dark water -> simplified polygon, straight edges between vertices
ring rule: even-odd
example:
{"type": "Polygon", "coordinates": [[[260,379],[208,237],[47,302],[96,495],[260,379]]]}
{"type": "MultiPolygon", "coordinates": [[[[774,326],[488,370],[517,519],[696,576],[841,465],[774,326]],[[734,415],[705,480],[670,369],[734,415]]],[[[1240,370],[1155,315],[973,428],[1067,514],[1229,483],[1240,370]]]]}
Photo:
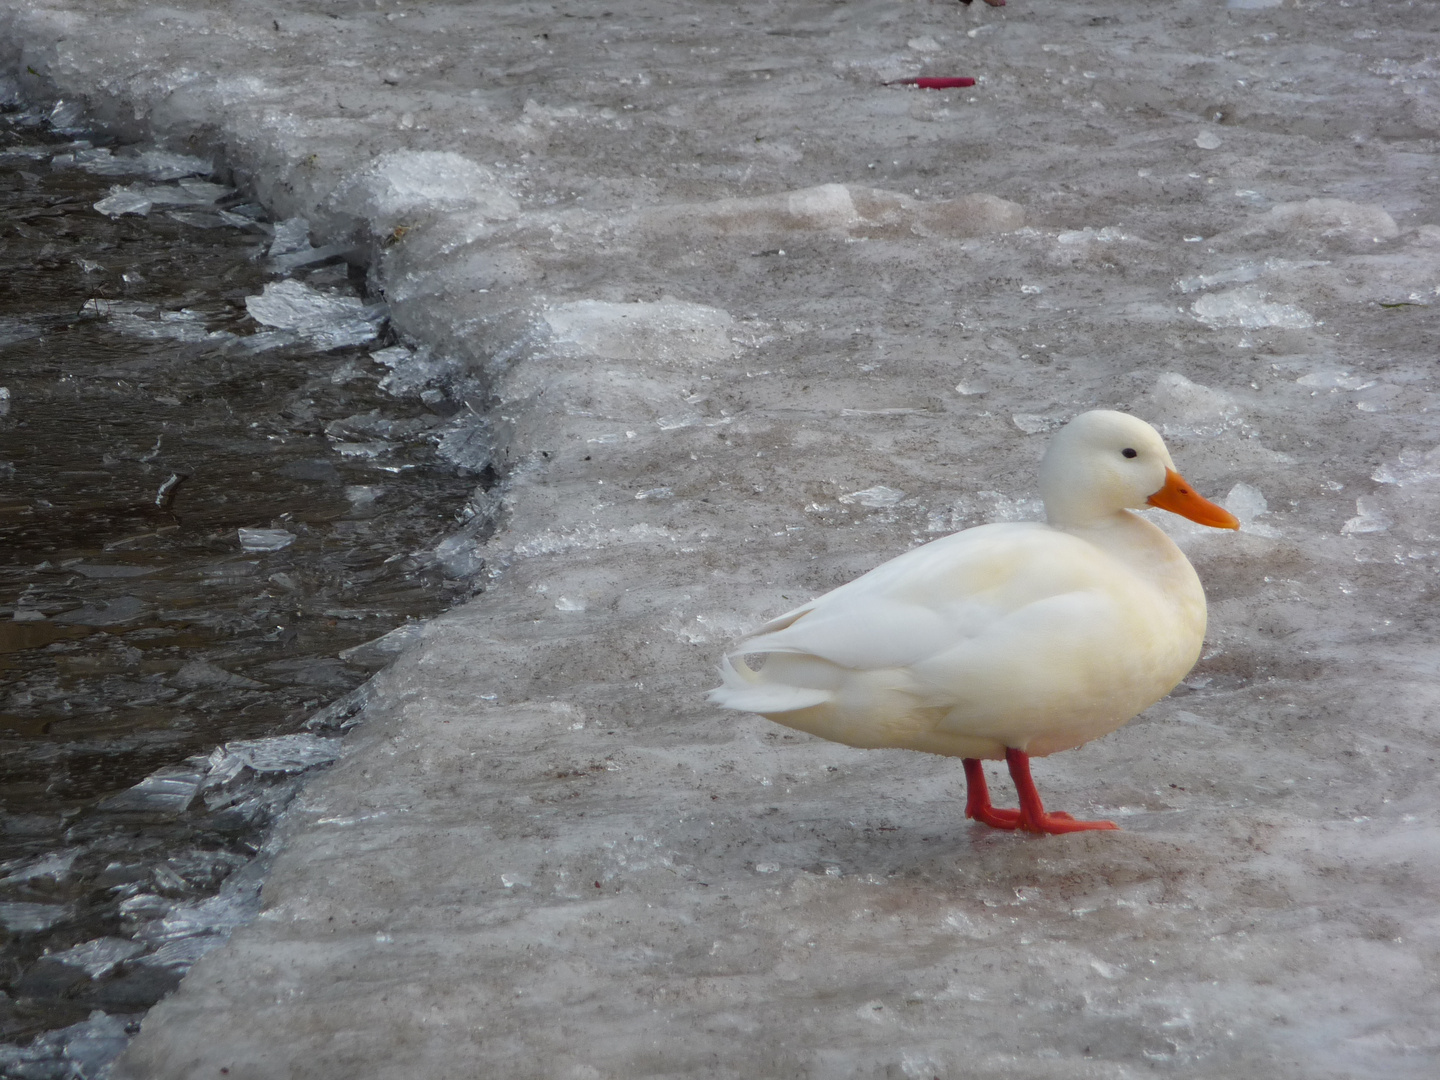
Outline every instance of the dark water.
{"type": "MultiPolygon", "coordinates": [[[[454,389],[414,377],[401,398],[380,387],[391,368],[370,358],[387,345],[383,320],[376,341],[326,351],[301,341],[268,348],[244,302],[281,277],[302,280],[330,296],[364,295],[364,273],[334,256],[284,273],[265,256],[272,230],[241,194],[112,219],[92,208],[115,185],[162,183],[139,176],[98,176],[64,162],[104,139],[59,135],[28,113],[0,116],[0,388],[0,536],[0,1040],[13,1046],[104,1012],[112,1035],[174,986],[189,963],[222,935],[254,895],[255,881],[233,888],[304,768],[333,755],[333,743],[310,734],[282,743],[238,743],[298,732],[315,711],[353,690],[389,657],[383,648],[355,648],[446,606],[473,587],[427,553],[463,527],[487,478],[447,462],[436,445],[457,423],[454,389]]],[[[73,1075],[18,1056],[0,1057],[3,1075],[73,1075]]]]}

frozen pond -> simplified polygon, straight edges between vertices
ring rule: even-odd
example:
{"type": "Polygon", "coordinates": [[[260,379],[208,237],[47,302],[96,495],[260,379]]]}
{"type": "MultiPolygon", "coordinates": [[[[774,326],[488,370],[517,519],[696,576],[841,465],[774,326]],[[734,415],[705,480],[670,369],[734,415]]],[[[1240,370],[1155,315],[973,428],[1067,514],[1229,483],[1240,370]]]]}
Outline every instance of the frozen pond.
{"type": "Polygon", "coordinates": [[[105,144],[75,125],[73,108],[55,117],[15,109],[0,117],[0,253],[6,282],[0,301],[0,545],[0,661],[5,673],[0,708],[0,918],[6,998],[0,1031],[10,1041],[85,1020],[96,1008],[128,1020],[173,987],[190,963],[248,913],[259,878],[248,866],[303,770],[333,760],[340,721],[295,734],[323,706],[350,693],[397,652],[423,619],[471,590],[467,566],[449,567],[434,548],[461,532],[480,478],[437,450],[460,410],[439,379],[397,395],[409,351],[386,340],[384,308],[361,301],[364,282],[335,251],[315,252],[303,229],[275,227],[243,195],[210,179],[212,163],[192,156],[105,144]],[[288,291],[311,308],[267,313],[264,301],[288,291]]]}
{"type": "MultiPolygon", "coordinates": [[[[235,6],[0,2],[0,37],[16,87],[44,102],[81,99],[120,130],[186,153],[214,151],[274,219],[305,218],[314,244],[359,246],[398,329],[474,381],[467,402],[490,417],[501,527],[484,542],[485,595],[444,615],[384,673],[335,766],[309,782],[281,825],[261,911],[148,1015],[117,1077],[346,1078],[489,1074],[519,1077],[1141,1077],[1426,1080],[1440,1072],[1435,596],[1440,547],[1440,396],[1434,365],[1440,278],[1440,8],[1343,0],[1188,0],[1094,4],[646,0],[614,5],[235,6]],[[1185,685],[1118,733],[1036,765],[1048,802],[1123,830],[1057,839],[1002,835],[964,822],[959,763],[915,754],[852,751],[705,705],[720,653],[736,635],[924,540],[968,525],[1035,515],[1035,466],[1051,430],[1097,406],[1131,410],[1161,427],[1186,478],[1242,518],[1240,534],[1204,535],[1171,521],[1211,600],[1206,651],[1185,685]],[[897,79],[977,77],[976,86],[924,91],[897,79]]],[[[265,301],[277,323],[295,296],[265,301]]]]}

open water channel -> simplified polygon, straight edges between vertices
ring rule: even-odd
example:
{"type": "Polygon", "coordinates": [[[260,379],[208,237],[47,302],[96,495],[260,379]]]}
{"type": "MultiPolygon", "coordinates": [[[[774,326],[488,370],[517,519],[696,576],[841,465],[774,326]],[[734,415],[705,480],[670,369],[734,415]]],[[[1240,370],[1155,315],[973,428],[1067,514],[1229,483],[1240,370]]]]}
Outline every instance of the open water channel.
{"type": "Polygon", "coordinates": [[[255,908],[268,827],[308,769],[328,763],[360,687],[428,617],[474,589],[473,538],[481,527],[488,474],[462,451],[475,430],[446,367],[396,342],[354,252],[312,248],[302,222],[271,223],[203,159],[113,143],[80,127],[79,111],[65,104],[43,113],[12,105],[0,121],[0,997],[0,1075],[94,1076],[146,1009],[176,984],[186,968],[255,908]]]}

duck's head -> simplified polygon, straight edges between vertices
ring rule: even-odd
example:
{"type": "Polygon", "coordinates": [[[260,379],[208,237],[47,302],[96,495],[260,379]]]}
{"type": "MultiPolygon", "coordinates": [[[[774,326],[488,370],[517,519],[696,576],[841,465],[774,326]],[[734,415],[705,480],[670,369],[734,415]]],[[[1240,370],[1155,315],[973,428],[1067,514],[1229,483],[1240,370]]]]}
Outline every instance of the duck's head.
{"type": "Polygon", "coordinates": [[[1157,506],[1213,528],[1239,529],[1239,522],[1231,513],[1197,495],[1177,471],[1161,436],[1152,426],[1130,415],[1110,410],[1094,410],[1077,416],[1054,436],[1041,463],[1040,486],[1050,524],[1061,526],[1083,526],[1123,510],[1157,506]]]}

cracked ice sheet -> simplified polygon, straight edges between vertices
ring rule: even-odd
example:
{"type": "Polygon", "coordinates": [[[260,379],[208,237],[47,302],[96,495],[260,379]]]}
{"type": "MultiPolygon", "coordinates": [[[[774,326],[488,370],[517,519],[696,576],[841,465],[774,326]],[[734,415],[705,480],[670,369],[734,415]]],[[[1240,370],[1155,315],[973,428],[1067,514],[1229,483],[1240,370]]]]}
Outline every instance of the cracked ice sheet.
{"type": "Polygon", "coordinates": [[[280,220],[303,216],[320,246],[377,237],[376,282],[401,333],[486,380],[505,513],[485,555],[491,589],[438,624],[376,682],[344,756],[289,819],[261,918],[199,961],[179,991],[149,1015],[121,1076],[402,1077],[473,1072],[543,1077],[719,1076],[1424,1078],[1437,1072],[1433,686],[1437,409],[1430,326],[1440,243],[1431,151],[1440,113],[1427,93],[1440,13],[1332,4],[1115,6],[784,3],[763,13],[674,1],[585,20],[504,4],[330,10],[0,0],[4,55],[133,129],[232,164],[280,220]],[[1178,466],[1203,494],[1232,502],[1252,530],[1223,535],[1173,522],[1212,598],[1207,652],[1182,689],[1121,732],[1035,768],[1050,805],[1119,820],[1123,833],[1042,839],[992,834],[962,821],[957,762],[834,746],[703,705],[724,634],[758,624],[943,529],[1032,514],[1033,470],[1053,424],[1091,406],[1130,408],[1165,425],[1178,466]],[[876,86],[944,56],[984,81],[964,94],[876,86]]]}

